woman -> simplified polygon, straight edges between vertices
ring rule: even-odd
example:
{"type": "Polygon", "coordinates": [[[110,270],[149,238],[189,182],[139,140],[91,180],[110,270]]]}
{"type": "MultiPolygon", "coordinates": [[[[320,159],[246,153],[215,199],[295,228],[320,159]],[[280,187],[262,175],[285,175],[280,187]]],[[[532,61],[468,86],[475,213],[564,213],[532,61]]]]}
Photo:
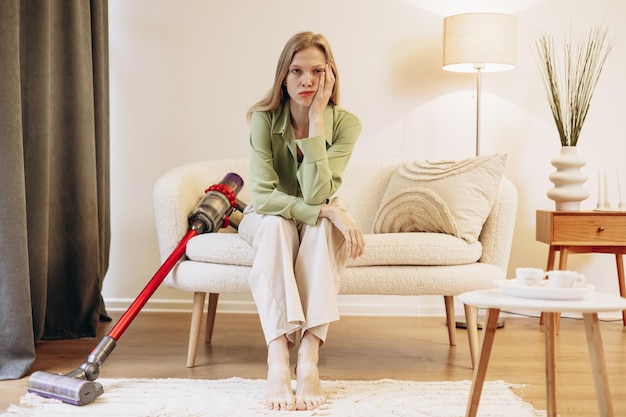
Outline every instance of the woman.
{"type": "Polygon", "coordinates": [[[267,408],[277,410],[300,410],[315,409],[326,400],[321,386],[317,364],[319,348],[326,340],[329,323],[339,319],[337,300],[340,276],[349,256],[354,258],[362,255],[365,244],[362,232],[340,206],[334,195],[341,185],[343,172],[349,160],[362,125],[357,117],[338,106],[339,88],[337,69],[329,44],[323,36],[309,32],[295,34],[286,44],[278,61],[274,85],[267,96],[249,110],[251,156],[250,165],[251,202],[239,227],[239,235],[252,245],[255,251],[255,259],[250,278],[250,288],[256,303],[268,349],[268,376],[264,395],[267,408]],[[299,342],[296,370],[297,383],[294,396],[292,390],[288,351],[299,342]]]}

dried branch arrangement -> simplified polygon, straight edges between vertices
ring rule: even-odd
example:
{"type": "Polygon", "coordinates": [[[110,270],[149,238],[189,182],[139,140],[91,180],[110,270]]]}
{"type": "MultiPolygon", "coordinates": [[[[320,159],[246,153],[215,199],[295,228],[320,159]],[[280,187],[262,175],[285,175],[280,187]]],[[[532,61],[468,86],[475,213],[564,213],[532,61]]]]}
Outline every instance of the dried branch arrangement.
{"type": "Polygon", "coordinates": [[[608,29],[602,26],[598,26],[591,29],[581,38],[573,41],[571,30],[569,36],[565,36],[565,46],[557,48],[553,37],[546,34],[542,35],[534,44],[537,59],[541,72],[552,114],[556,124],[562,146],[576,146],[589,109],[591,99],[603,68],[615,43],[615,38],[609,36],[608,29]]]}

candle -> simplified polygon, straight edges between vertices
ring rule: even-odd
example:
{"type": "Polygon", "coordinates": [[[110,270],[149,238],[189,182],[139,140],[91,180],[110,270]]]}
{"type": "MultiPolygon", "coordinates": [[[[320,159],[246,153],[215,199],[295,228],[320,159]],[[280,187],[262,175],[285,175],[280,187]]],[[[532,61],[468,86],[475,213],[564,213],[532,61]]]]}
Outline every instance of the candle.
{"type": "Polygon", "coordinates": [[[608,194],[608,179],[607,174],[608,173],[604,172],[604,179],[603,177],[604,185],[604,204],[605,208],[610,208],[610,206],[608,194]]]}
{"type": "Polygon", "coordinates": [[[598,184],[598,208],[602,208],[603,200],[603,191],[602,176],[602,172],[599,168],[597,176],[598,184]]]}
{"type": "Polygon", "coordinates": [[[621,177],[621,173],[619,169],[617,171],[617,183],[618,191],[619,203],[619,207],[621,208],[623,204],[622,196],[621,177]]]}

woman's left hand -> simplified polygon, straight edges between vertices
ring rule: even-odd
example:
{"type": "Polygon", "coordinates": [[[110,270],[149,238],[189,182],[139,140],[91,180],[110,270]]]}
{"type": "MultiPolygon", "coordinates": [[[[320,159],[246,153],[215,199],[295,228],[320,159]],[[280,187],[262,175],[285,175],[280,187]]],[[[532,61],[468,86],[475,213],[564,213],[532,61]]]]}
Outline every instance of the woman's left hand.
{"type": "Polygon", "coordinates": [[[318,216],[328,218],[339,231],[343,234],[345,240],[347,252],[351,258],[355,258],[359,257],[363,254],[365,247],[365,240],[362,231],[344,211],[338,207],[330,205],[323,205],[318,216]]]}

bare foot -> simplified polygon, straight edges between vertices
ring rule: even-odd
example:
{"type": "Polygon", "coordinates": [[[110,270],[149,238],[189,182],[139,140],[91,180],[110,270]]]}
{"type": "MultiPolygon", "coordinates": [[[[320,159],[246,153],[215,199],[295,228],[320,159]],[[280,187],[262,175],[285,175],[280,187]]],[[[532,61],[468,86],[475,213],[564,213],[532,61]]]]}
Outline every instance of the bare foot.
{"type": "Polygon", "coordinates": [[[297,410],[312,410],[317,408],[326,401],[326,397],[321,386],[318,367],[319,350],[320,340],[315,336],[307,332],[302,339],[298,354],[297,366],[296,407],[297,410]]]}
{"type": "Polygon", "coordinates": [[[291,411],[296,410],[295,398],[291,386],[291,377],[289,361],[289,352],[286,337],[279,337],[268,344],[268,375],[264,393],[265,403],[268,409],[275,410],[291,411]]]}

